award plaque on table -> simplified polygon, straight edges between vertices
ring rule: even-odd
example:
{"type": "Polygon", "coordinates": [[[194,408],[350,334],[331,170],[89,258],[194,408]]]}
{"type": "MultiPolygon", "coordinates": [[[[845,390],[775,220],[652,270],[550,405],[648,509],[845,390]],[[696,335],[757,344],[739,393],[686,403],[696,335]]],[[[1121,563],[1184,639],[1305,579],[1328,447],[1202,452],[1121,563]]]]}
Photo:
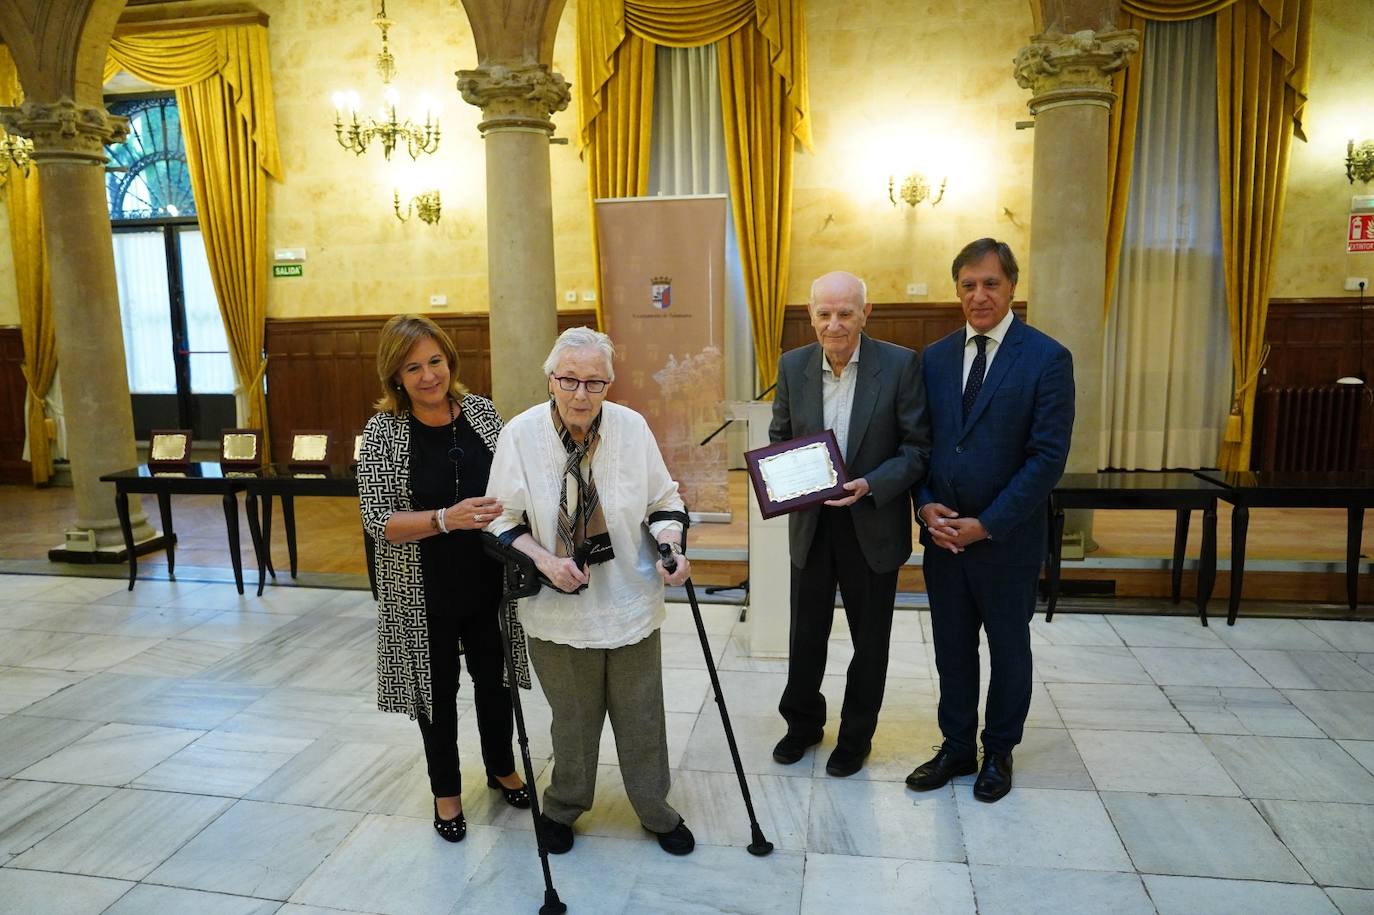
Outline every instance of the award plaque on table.
{"type": "Polygon", "coordinates": [[[192,437],[191,430],[183,429],[181,430],[151,430],[149,456],[147,462],[150,468],[167,468],[184,467],[190,463],[190,448],[192,437]]]}
{"type": "Polygon", "coordinates": [[[293,467],[308,467],[323,468],[328,466],[329,462],[328,458],[331,433],[325,430],[296,430],[293,434],[289,464],[293,467]]]}
{"type": "Polygon", "coordinates": [[[364,436],[364,432],[360,430],[355,432],[353,439],[353,446],[351,463],[355,465],[360,461],[361,452],[364,436]]]}
{"type": "Polygon", "coordinates": [[[746,464],[762,516],[767,519],[848,495],[844,487],[849,477],[832,430],[826,430],[818,434],[798,438],[745,452],[746,464]]]}
{"type": "Polygon", "coordinates": [[[223,429],[221,437],[220,463],[223,467],[239,470],[249,470],[258,468],[261,464],[261,447],[262,433],[260,429],[223,429]]]}

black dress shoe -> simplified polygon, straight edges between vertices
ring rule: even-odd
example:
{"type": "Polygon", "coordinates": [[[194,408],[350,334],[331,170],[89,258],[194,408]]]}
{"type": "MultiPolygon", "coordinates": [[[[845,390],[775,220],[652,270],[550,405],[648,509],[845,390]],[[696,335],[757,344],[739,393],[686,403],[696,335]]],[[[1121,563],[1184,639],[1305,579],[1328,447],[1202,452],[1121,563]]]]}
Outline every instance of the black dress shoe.
{"type": "Polygon", "coordinates": [[[972,754],[963,755],[942,746],[933,758],[915,769],[905,780],[906,786],[917,791],[929,791],[943,786],[956,776],[972,774],[977,770],[976,756],[972,754]]]}
{"type": "Polygon", "coordinates": [[[847,777],[856,773],[862,768],[864,761],[868,755],[868,751],[858,753],[837,747],[830,756],[826,765],[826,770],[829,775],[836,777],[847,777]]]}
{"type": "Polygon", "coordinates": [[[574,833],[572,827],[553,820],[541,812],[539,819],[539,828],[545,849],[551,854],[564,854],[572,849],[574,842],[574,833]]]}
{"type": "Polygon", "coordinates": [[[694,850],[695,846],[694,836],[680,817],[678,824],[671,831],[660,833],[652,833],[657,837],[660,847],[665,851],[671,854],[681,856],[689,854],[694,850]]]}
{"type": "Polygon", "coordinates": [[[467,826],[464,813],[460,812],[456,817],[450,820],[443,819],[439,816],[436,799],[434,803],[434,818],[433,825],[437,833],[448,842],[456,843],[461,841],[465,838],[467,826]]]}
{"type": "Polygon", "coordinates": [[[989,753],[985,751],[982,766],[973,788],[973,796],[978,800],[985,802],[994,802],[1005,796],[1012,788],[1012,773],[1013,763],[1011,754],[989,753]]]}
{"type": "Polygon", "coordinates": [[[530,798],[527,786],[522,785],[518,788],[506,788],[495,776],[488,776],[487,784],[489,788],[499,790],[502,794],[506,803],[514,808],[525,809],[530,808],[530,798]]]}
{"type": "Polygon", "coordinates": [[[809,747],[820,743],[823,735],[817,734],[812,737],[803,736],[788,732],[776,745],[773,751],[773,757],[776,762],[785,765],[790,765],[799,761],[809,747]]]}

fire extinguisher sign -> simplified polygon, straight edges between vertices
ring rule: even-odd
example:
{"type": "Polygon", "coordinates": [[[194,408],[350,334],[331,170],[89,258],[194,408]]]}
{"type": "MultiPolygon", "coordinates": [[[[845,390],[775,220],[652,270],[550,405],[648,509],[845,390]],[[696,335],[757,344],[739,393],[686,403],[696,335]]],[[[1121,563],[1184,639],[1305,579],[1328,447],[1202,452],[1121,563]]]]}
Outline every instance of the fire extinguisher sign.
{"type": "Polygon", "coordinates": [[[1349,253],[1374,251],[1374,213],[1350,214],[1348,228],[1347,249],[1349,253]]]}

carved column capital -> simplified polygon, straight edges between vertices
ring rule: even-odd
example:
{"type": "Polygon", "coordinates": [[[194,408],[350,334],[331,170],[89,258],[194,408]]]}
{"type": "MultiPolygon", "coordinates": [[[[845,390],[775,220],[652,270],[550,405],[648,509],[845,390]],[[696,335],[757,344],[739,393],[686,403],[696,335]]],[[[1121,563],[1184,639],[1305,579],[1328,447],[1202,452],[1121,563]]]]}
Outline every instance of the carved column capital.
{"type": "Polygon", "coordinates": [[[568,107],[571,97],[569,85],[563,76],[542,63],[513,67],[497,64],[485,64],[477,69],[457,71],[458,89],[465,101],[482,109],[485,119],[477,126],[484,134],[492,130],[511,129],[540,130],[552,135],[553,127],[549,116],[568,107]]]}
{"type": "Polygon", "coordinates": [[[1111,74],[1125,66],[1130,57],[1139,50],[1139,33],[1135,30],[1100,32],[1084,30],[1071,34],[1045,33],[1035,36],[1030,44],[1020,50],[1014,62],[1017,84],[1034,92],[1028,106],[1033,114],[1050,108],[1068,105],[1093,105],[1109,108],[1115,96],[1111,88],[1111,74]]]}
{"type": "Polygon", "coordinates": [[[0,121],[10,134],[32,138],[34,146],[31,158],[37,162],[50,161],[80,162],[104,166],[107,158],[104,145],[123,141],[128,135],[128,121],[126,117],[110,115],[102,106],[78,106],[70,97],[50,103],[24,102],[18,107],[0,107],[0,121]]]}

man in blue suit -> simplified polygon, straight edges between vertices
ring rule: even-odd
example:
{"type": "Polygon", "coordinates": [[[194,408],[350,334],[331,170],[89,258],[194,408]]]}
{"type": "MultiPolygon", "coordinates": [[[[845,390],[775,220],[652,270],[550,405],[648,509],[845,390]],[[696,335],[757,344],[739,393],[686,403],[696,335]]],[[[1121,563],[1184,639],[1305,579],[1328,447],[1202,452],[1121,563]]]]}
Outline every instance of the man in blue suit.
{"type": "Polygon", "coordinates": [[[924,355],[924,378],[929,398],[933,437],[930,473],[913,496],[924,550],[923,569],[929,597],[940,690],[938,718],[944,741],[936,756],[913,771],[905,782],[916,791],[936,789],[956,776],[978,772],[972,795],[988,803],[1002,798],[1012,787],[1012,750],[1020,741],[1030,704],[1032,667],[1029,624],[1035,609],[1038,575],[1047,547],[1047,501],[1064,470],[1075,413],[1071,353],[1056,341],[1015,318],[1010,309],[1019,270],[1007,244],[986,237],[968,244],[953,261],[952,270],[967,326],[929,346],[924,355]],[[977,768],[980,626],[987,634],[991,673],[982,734],[983,764],[977,768]]]}

